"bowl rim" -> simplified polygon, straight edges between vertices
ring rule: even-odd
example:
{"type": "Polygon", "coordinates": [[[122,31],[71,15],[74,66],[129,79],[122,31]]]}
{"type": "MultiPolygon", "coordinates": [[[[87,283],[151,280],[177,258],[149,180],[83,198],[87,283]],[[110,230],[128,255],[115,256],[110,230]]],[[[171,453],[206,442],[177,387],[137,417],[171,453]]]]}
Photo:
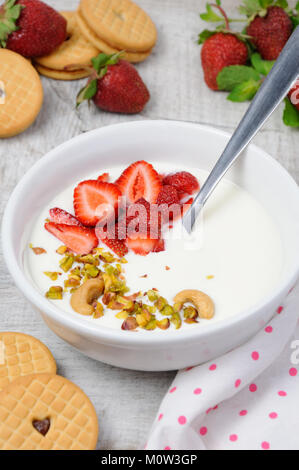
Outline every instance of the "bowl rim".
{"type": "MultiPolygon", "coordinates": [[[[57,151],[65,151],[77,143],[88,139],[92,136],[103,133],[108,129],[122,127],[156,126],[185,127],[196,127],[208,133],[221,136],[228,140],[230,134],[214,127],[190,122],[171,120],[142,120],[114,124],[101,127],[76,136],[61,144],[48,152],[31,167],[25,174],[14,189],[5,208],[2,224],[2,245],[5,262],[16,285],[26,298],[42,313],[64,327],[82,336],[91,338],[98,343],[115,344],[129,347],[154,345],[164,347],[171,345],[182,345],[187,341],[197,340],[207,335],[220,333],[242,324],[251,315],[258,311],[263,309],[277,298],[285,295],[297,280],[299,276],[299,257],[297,267],[290,272],[280,287],[273,290],[256,304],[227,319],[220,320],[210,325],[206,324],[196,328],[177,331],[170,331],[164,334],[147,335],[145,331],[138,335],[132,335],[132,332],[109,328],[96,328],[90,323],[83,320],[81,315],[75,316],[64,315],[65,312],[46,299],[27,278],[24,272],[20,267],[14,253],[12,238],[13,221],[19,196],[28,182],[41,172],[55,156],[57,151]]],[[[260,153],[264,158],[281,172],[289,181],[289,185],[293,186],[298,192],[299,201],[299,187],[293,178],[282,165],[261,148],[251,144],[250,148],[260,153]]]]}

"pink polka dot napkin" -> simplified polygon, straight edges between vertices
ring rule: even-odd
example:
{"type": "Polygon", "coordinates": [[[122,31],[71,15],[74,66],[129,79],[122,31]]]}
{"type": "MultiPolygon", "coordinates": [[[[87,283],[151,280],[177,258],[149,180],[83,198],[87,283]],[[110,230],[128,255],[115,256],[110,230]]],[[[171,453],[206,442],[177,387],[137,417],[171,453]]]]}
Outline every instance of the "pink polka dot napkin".
{"type": "Polygon", "coordinates": [[[151,431],[146,449],[161,450],[279,450],[299,450],[298,428],[299,424],[299,285],[289,295],[284,306],[279,307],[271,322],[246,344],[209,363],[179,371],[162,403],[151,431]]]}

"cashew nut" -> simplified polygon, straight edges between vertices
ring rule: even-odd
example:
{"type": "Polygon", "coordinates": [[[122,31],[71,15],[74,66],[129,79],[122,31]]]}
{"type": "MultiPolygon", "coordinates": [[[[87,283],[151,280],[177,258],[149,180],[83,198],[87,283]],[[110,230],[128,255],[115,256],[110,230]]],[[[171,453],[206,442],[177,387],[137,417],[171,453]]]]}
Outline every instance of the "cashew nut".
{"type": "Polygon", "coordinates": [[[206,294],[198,290],[183,290],[177,294],[174,298],[174,303],[180,304],[181,309],[185,303],[188,302],[192,303],[197,309],[199,317],[206,319],[211,319],[214,315],[214,304],[211,298],[206,294]]]}
{"type": "Polygon", "coordinates": [[[101,277],[99,277],[94,279],[90,279],[83,283],[72,295],[70,300],[72,308],[78,313],[84,315],[92,315],[94,310],[92,304],[96,300],[100,297],[104,290],[104,283],[101,277]]]}

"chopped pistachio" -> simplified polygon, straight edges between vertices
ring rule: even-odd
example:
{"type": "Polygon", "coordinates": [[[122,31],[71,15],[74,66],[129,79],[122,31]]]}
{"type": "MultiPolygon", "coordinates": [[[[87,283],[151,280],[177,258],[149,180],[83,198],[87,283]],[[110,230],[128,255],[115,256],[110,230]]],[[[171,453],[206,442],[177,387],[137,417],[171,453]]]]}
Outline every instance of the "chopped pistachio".
{"type": "Polygon", "coordinates": [[[135,318],[130,316],[126,319],[125,319],[123,323],[121,328],[124,330],[135,330],[138,326],[138,324],[135,318]]]}
{"type": "Polygon", "coordinates": [[[44,248],[40,247],[34,247],[31,243],[29,246],[36,255],[39,255],[47,253],[47,252],[44,248]]]}
{"type": "Polygon", "coordinates": [[[102,304],[98,301],[96,304],[95,309],[93,316],[94,320],[95,319],[102,317],[104,314],[104,308],[102,304]]]}
{"type": "Polygon", "coordinates": [[[167,318],[163,319],[161,321],[157,321],[156,323],[158,327],[159,328],[163,330],[165,330],[169,328],[170,324],[170,320],[167,318]]]}
{"type": "Polygon", "coordinates": [[[53,286],[47,291],[49,292],[46,292],[45,296],[50,299],[62,299],[63,297],[63,290],[61,286],[53,286]]]}
{"type": "Polygon", "coordinates": [[[70,277],[70,278],[64,281],[64,287],[66,288],[70,288],[79,287],[81,282],[81,280],[74,277],[70,277]]]}
{"type": "Polygon", "coordinates": [[[154,290],[150,290],[147,292],[147,296],[148,298],[151,302],[155,302],[158,298],[158,296],[154,290]]]}
{"type": "Polygon", "coordinates": [[[52,281],[56,281],[57,280],[59,275],[61,275],[61,273],[59,272],[51,272],[48,271],[44,272],[45,275],[49,277],[52,281]]]}
{"type": "Polygon", "coordinates": [[[59,247],[56,251],[58,254],[62,255],[66,253],[67,249],[67,247],[63,245],[59,247]]]}
{"type": "Polygon", "coordinates": [[[61,270],[62,268],[64,272],[68,272],[72,267],[74,262],[74,256],[70,255],[68,255],[64,257],[59,264],[60,264],[61,270]]]}
{"type": "Polygon", "coordinates": [[[112,254],[108,252],[101,252],[100,257],[102,260],[108,263],[112,263],[116,261],[115,257],[112,254]]]}
{"type": "Polygon", "coordinates": [[[185,323],[190,324],[198,323],[197,319],[195,318],[186,318],[184,321],[185,323]]]}
{"type": "Polygon", "coordinates": [[[125,320],[126,319],[127,319],[129,315],[128,312],[124,311],[121,311],[115,315],[116,318],[125,320]]]}
{"type": "Polygon", "coordinates": [[[136,320],[138,324],[138,326],[142,327],[142,328],[146,326],[149,322],[149,321],[144,314],[141,313],[136,315],[136,320]]]}
{"type": "Polygon", "coordinates": [[[129,262],[124,258],[121,258],[119,261],[121,262],[119,263],[126,264],[129,262]]]}
{"type": "Polygon", "coordinates": [[[178,302],[174,304],[173,308],[176,313],[180,312],[180,309],[181,311],[183,305],[181,304],[183,303],[178,302]]]}
{"type": "Polygon", "coordinates": [[[156,319],[154,318],[146,325],[145,329],[148,330],[152,330],[156,329],[156,319]]]}
{"type": "Polygon", "coordinates": [[[189,307],[185,307],[183,311],[184,313],[184,318],[187,319],[193,319],[193,320],[197,318],[198,316],[198,314],[197,310],[193,307],[191,306],[187,306],[189,307]]]}
{"type": "Polygon", "coordinates": [[[99,259],[94,256],[93,256],[90,254],[88,255],[76,257],[76,261],[80,262],[78,263],[82,263],[86,264],[86,263],[97,266],[99,265],[99,259]]]}
{"type": "Polygon", "coordinates": [[[165,298],[161,297],[160,296],[156,302],[155,301],[155,306],[157,307],[159,311],[162,311],[167,304],[168,306],[167,300],[165,298]]]}
{"type": "Polygon", "coordinates": [[[170,305],[166,305],[161,311],[161,314],[167,316],[172,316],[174,312],[173,306],[172,308],[170,305]]]}
{"type": "Polygon", "coordinates": [[[180,328],[182,323],[181,318],[179,314],[180,313],[175,312],[172,316],[170,320],[173,325],[174,325],[176,329],[179,329],[180,328]]]}
{"type": "Polygon", "coordinates": [[[86,272],[90,277],[94,278],[98,276],[100,272],[98,268],[95,265],[87,263],[88,264],[85,264],[84,268],[86,272]]]}
{"type": "Polygon", "coordinates": [[[213,275],[207,275],[206,278],[208,280],[214,279],[215,276],[213,275]]]}
{"type": "Polygon", "coordinates": [[[116,298],[117,302],[121,303],[123,307],[122,306],[123,310],[129,311],[133,311],[134,307],[134,302],[123,297],[118,295],[116,298]]]}

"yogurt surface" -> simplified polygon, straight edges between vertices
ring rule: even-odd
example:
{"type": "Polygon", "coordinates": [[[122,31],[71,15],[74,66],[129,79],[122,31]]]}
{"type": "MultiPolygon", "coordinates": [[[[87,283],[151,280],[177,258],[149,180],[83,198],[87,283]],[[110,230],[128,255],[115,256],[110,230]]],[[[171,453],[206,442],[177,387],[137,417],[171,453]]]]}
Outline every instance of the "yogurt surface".
{"type": "MultiPolygon", "coordinates": [[[[172,305],[175,294],[184,289],[198,289],[205,292],[213,299],[215,306],[215,317],[210,320],[200,320],[197,325],[182,323],[182,329],[197,328],[206,323],[210,324],[228,318],[249,308],[261,300],[277,286],[283,269],[283,251],[278,228],[259,202],[248,193],[233,183],[224,179],[220,183],[208,201],[203,211],[203,216],[190,239],[181,229],[181,223],[175,222],[174,229],[166,234],[166,251],[142,256],[129,252],[126,256],[128,263],[123,265],[127,284],[131,293],[157,288],[160,294],[172,305]]],[[[35,221],[24,254],[24,262],[27,275],[43,297],[52,285],[62,285],[68,274],[62,274],[55,283],[45,275],[45,271],[60,271],[59,264],[61,257],[55,250],[63,244],[43,228],[51,207],[59,207],[73,214],[73,192],[78,182],[74,181],[72,185],[54,198],[41,212],[35,221]],[[30,243],[35,246],[44,248],[48,253],[37,255],[28,247],[30,243]]],[[[83,317],[86,322],[92,322],[95,328],[120,328],[123,321],[114,317],[117,312],[105,308],[105,315],[98,319],[83,317]]],[[[201,186],[208,175],[206,171],[181,167],[173,167],[160,163],[154,165],[157,172],[165,174],[185,170],[196,176],[201,186]]],[[[70,294],[66,292],[62,300],[48,300],[61,309],[61,315],[79,316],[70,306],[70,294]]],[[[99,169],[98,174],[88,175],[81,179],[93,179],[105,171],[109,172],[112,182],[122,173],[124,167],[113,167],[108,169],[99,169]]],[[[172,326],[169,330],[162,331],[158,328],[143,334],[167,334],[167,331],[174,331],[172,326]]],[[[107,246],[101,245],[108,251],[107,246]]]]}

